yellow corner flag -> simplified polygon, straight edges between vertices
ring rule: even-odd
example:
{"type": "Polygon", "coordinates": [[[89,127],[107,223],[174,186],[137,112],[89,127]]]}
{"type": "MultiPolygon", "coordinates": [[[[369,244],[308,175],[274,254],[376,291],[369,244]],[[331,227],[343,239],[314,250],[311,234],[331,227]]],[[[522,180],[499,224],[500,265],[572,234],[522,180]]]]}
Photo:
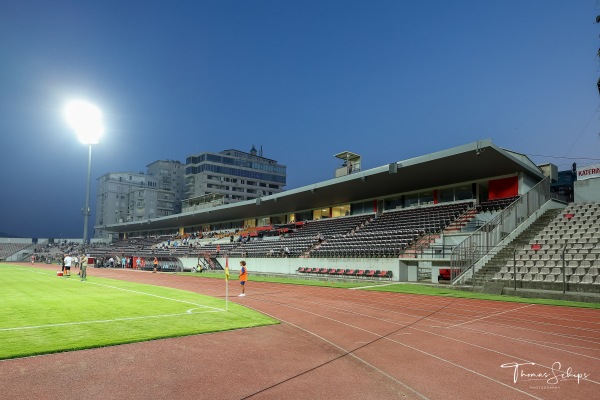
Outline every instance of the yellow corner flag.
{"type": "Polygon", "coordinates": [[[228,280],[230,275],[229,272],[228,261],[228,257],[226,257],[225,274],[225,279],[228,280]]]}

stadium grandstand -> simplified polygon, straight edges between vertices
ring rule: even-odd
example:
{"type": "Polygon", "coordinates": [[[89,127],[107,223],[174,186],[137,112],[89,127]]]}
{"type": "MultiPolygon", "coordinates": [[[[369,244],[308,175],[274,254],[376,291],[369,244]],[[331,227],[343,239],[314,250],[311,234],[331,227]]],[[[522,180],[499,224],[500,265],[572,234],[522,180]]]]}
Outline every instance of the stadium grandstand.
{"type": "Polygon", "coordinates": [[[329,180],[247,201],[195,210],[167,217],[95,227],[113,233],[113,243],[96,243],[86,251],[96,259],[97,266],[106,266],[109,259],[131,258],[134,269],[143,260],[147,270],[152,268],[150,259],[158,258],[163,271],[222,269],[226,259],[234,266],[245,258],[252,273],[310,276],[315,279],[382,279],[400,282],[413,282],[484,287],[489,284],[507,289],[525,288],[577,292],[600,292],[600,233],[597,229],[600,212],[598,177],[590,176],[580,188],[575,181],[575,202],[568,202],[553,195],[549,187],[556,177],[536,165],[525,155],[498,147],[489,140],[480,141],[366,170],[356,167],[329,180]]]}

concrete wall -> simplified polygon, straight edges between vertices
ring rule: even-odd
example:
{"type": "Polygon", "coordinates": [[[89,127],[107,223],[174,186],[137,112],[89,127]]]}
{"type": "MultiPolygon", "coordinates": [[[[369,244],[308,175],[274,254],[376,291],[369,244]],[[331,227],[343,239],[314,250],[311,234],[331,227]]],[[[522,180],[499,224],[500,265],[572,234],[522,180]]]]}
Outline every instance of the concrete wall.
{"type": "Polygon", "coordinates": [[[22,244],[28,244],[32,243],[32,239],[30,238],[0,238],[0,243],[7,244],[9,244],[13,243],[13,244],[17,243],[22,244]]]}
{"type": "Polygon", "coordinates": [[[520,183],[519,194],[527,193],[528,192],[539,183],[539,178],[528,175],[522,175],[522,179],[520,179],[520,183]]]}
{"type": "MultiPolygon", "coordinates": [[[[418,282],[418,271],[425,272],[431,272],[431,282],[437,283],[440,268],[450,268],[450,260],[446,258],[406,258],[402,259],[390,258],[384,259],[366,258],[329,259],[325,258],[229,258],[229,269],[238,272],[240,260],[245,260],[250,274],[253,272],[283,274],[296,274],[299,267],[313,268],[357,269],[370,270],[384,270],[393,272],[392,281],[401,282],[418,282]]],[[[188,271],[197,265],[197,258],[180,258],[184,269],[188,271]]],[[[225,258],[218,258],[219,263],[224,267],[226,262],[225,258]]]]}
{"type": "Polygon", "coordinates": [[[592,178],[574,182],[574,202],[579,203],[600,202],[600,178],[592,178]]]}
{"type": "MultiPolygon", "coordinates": [[[[311,268],[359,269],[370,270],[388,270],[393,272],[393,280],[398,282],[400,274],[400,264],[398,259],[394,258],[385,259],[369,258],[334,259],[322,258],[232,258],[229,258],[229,268],[233,271],[239,270],[239,264],[241,260],[245,260],[250,274],[254,271],[264,273],[291,274],[295,274],[300,267],[311,268]]],[[[181,258],[184,269],[188,270],[197,265],[197,258],[181,258]]],[[[225,266],[226,258],[218,258],[220,265],[225,266]]],[[[416,272],[413,279],[416,281],[416,272]]]]}

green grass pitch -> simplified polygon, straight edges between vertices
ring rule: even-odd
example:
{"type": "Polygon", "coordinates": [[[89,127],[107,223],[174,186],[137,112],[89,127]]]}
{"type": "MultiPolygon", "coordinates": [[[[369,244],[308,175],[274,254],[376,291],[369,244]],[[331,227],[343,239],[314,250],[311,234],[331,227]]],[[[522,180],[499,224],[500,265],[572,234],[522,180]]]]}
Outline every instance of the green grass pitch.
{"type": "Polygon", "coordinates": [[[225,300],[180,290],[93,277],[82,283],[76,275],[69,277],[57,277],[55,272],[35,268],[0,264],[0,355],[0,359],[4,359],[65,351],[99,347],[158,339],[274,324],[278,321],[254,311],[230,302],[225,312],[225,300]]]}

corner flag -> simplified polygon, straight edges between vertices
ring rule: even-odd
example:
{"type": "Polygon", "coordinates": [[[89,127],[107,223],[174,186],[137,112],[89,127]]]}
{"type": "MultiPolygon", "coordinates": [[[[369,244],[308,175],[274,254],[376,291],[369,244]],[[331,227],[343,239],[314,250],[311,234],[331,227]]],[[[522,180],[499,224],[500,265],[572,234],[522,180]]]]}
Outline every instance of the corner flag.
{"type": "Polygon", "coordinates": [[[228,260],[228,256],[226,256],[225,273],[226,288],[225,301],[225,309],[227,312],[228,308],[228,287],[229,273],[228,260]]]}

